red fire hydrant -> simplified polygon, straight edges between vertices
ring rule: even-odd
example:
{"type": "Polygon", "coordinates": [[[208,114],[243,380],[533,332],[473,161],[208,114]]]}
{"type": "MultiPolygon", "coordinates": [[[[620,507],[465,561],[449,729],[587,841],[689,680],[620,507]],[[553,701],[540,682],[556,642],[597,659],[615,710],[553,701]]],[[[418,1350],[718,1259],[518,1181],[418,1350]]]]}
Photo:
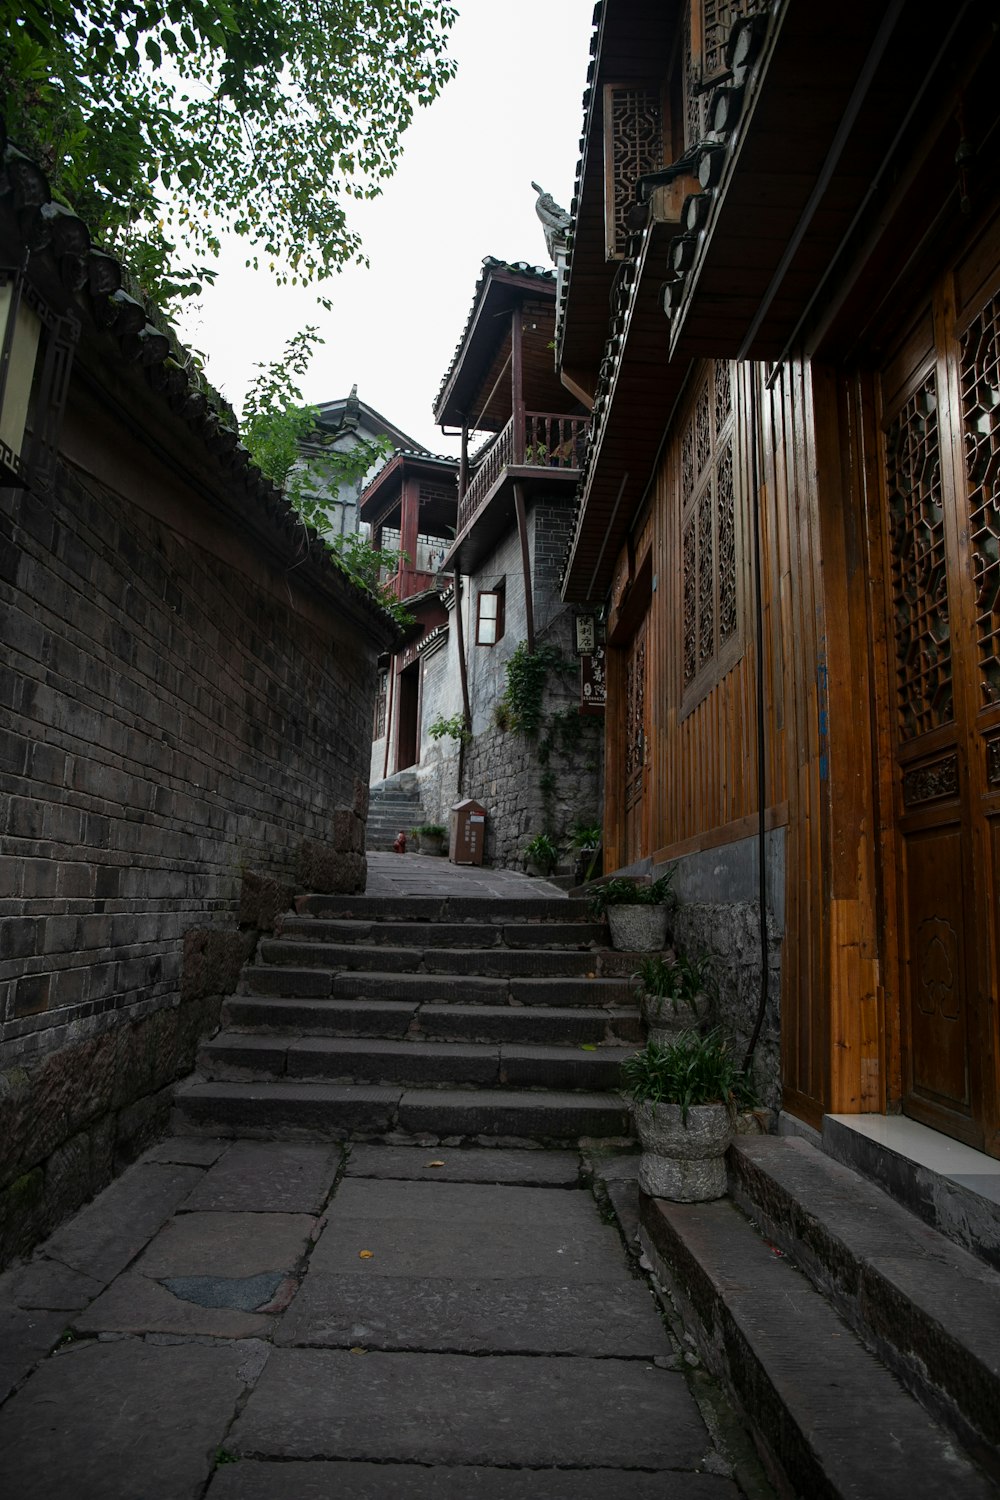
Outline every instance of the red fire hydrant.
{"type": "Polygon", "coordinates": [[[405,854],[406,850],[406,835],[404,831],[400,831],[394,841],[393,846],[394,851],[400,854],[405,854]]]}

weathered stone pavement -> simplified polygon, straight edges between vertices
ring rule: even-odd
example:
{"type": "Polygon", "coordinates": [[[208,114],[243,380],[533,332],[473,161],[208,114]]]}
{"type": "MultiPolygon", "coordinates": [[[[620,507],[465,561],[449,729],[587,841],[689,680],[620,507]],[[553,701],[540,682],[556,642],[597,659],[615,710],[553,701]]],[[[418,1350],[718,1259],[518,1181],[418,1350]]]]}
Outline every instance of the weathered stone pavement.
{"type": "MultiPolygon", "coordinates": [[[[31,1262],[0,1277],[3,1403],[0,1409],[0,1488],[10,1500],[463,1500],[737,1500],[745,1492],[732,1476],[733,1452],[721,1452],[703,1418],[703,1393],[665,1326],[647,1283],[629,1260],[617,1225],[605,1223],[576,1152],[334,1145],[178,1138],[156,1146],[42,1247],[31,1262]]],[[[625,1203],[632,1159],[617,1159],[608,1175],[612,1198],[625,1203]]]]}

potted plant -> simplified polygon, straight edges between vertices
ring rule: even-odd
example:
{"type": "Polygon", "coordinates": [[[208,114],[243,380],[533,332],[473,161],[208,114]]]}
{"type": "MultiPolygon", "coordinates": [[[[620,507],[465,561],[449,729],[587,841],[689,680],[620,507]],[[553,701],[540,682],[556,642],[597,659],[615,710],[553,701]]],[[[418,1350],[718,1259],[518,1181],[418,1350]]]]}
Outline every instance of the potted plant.
{"type": "Polygon", "coordinates": [[[665,948],[667,943],[669,914],[676,902],[671,892],[673,869],[654,881],[643,884],[626,877],[613,877],[595,888],[590,897],[591,909],[595,915],[608,918],[612,948],[623,951],[652,952],[665,948]]]}
{"type": "Polygon", "coordinates": [[[589,881],[600,873],[602,846],[602,828],[600,824],[579,822],[570,829],[570,847],[578,854],[574,873],[576,880],[581,884],[589,881]]]}
{"type": "Polygon", "coordinates": [[[669,1045],[681,1031],[703,1024],[707,1019],[717,990],[714,972],[715,954],[705,953],[696,956],[656,954],[643,958],[630,978],[639,998],[642,1015],[647,1027],[648,1040],[662,1046],[669,1045]]]}
{"type": "Polygon", "coordinates": [[[525,847],[523,855],[527,872],[531,875],[549,876],[558,862],[558,849],[550,836],[543,832],[536,835],[525,847]]]}
{"type": "Polygon", "coordinates": [[[419,838],[419,852],[439,856],[444,853],[444,843],[446,836],[445,826],[433,824],[423,824],[411,831],[419,838]]]}
{"type": "Polygon", "coordinates": [[[630,1102],[634,1124],[642,1149],[638,1178],[640,1188],[649,1195],[681,1202],[700,1202],[723,1196],[727,1187],[725,1153],[735,1133],[737,1107],[746,1092],[745,1080],[733,1061],[723,1032],[718,1028],[703,1036],[694,1030],[683,1032],[667,1047],[651,1042],[621,1064],[623,1090],[630,1102]]]}

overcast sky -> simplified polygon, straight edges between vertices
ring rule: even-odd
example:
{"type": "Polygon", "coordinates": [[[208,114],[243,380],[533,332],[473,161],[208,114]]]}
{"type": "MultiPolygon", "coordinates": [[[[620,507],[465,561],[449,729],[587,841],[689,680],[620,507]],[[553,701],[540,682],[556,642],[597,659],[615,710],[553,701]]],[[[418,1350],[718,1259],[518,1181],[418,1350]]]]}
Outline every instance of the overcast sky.
{"type": "Polygon", "coordinates": [[[265,273],[244,270],[245,248],[227,250],[217,284],[183,320],[184,341],[206,354],[209,380],[239,409],[255,362],[279,358],[287,338],[308,323],[318,323],[325,339],[302,386],[307,400],[321,402],[345,396],[356,381],[359,397],[433,452],[457,452],[457,444],[442,437],[431,416],[431,405],[462,333],[485,255],[549,266],[542,229],[534,210],[533,179],[569,209],[578,156],[594,0],[462,0],[451,44],[459,72],[433,106],[419,111],[404,139],[404,158],[378,201],[348,205],[349,221],[362,233],[371,268],[350,267],[321,288],[334,302],[329,314],[316,305],[315,292],[274,286],[265,273]]]}

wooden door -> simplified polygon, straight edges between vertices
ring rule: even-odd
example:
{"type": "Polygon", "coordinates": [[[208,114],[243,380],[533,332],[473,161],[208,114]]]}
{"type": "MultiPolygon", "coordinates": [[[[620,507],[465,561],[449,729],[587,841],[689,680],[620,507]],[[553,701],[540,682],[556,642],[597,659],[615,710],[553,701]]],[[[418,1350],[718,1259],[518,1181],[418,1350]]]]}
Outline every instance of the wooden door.
{"type": "Polygon", "coordinates": [[[993,477],[1000,474],[1000,303],[995,298],[970,316],[956,308],[956,281],[950,275],[937,290],[930,310],[882,373],[885,585],[894,793],[893,879],[898,929],[902,1105],[909,1115],[970,1144],[998,1153],[996,1023],[997,880],[1000,821],[1000,492],[993,501],[993,477]]]}
{"type": "Polygon", "coordinates": [[[631,640],[624,650],[625,703],[626,707],[624,753],[622,762],[624,773],[623,799],[625,836],[624,841],[624,864],[630,864],[647,854],[644,835],[646,791],[648,767],[647,614],[642,619],[631,640]]]}

